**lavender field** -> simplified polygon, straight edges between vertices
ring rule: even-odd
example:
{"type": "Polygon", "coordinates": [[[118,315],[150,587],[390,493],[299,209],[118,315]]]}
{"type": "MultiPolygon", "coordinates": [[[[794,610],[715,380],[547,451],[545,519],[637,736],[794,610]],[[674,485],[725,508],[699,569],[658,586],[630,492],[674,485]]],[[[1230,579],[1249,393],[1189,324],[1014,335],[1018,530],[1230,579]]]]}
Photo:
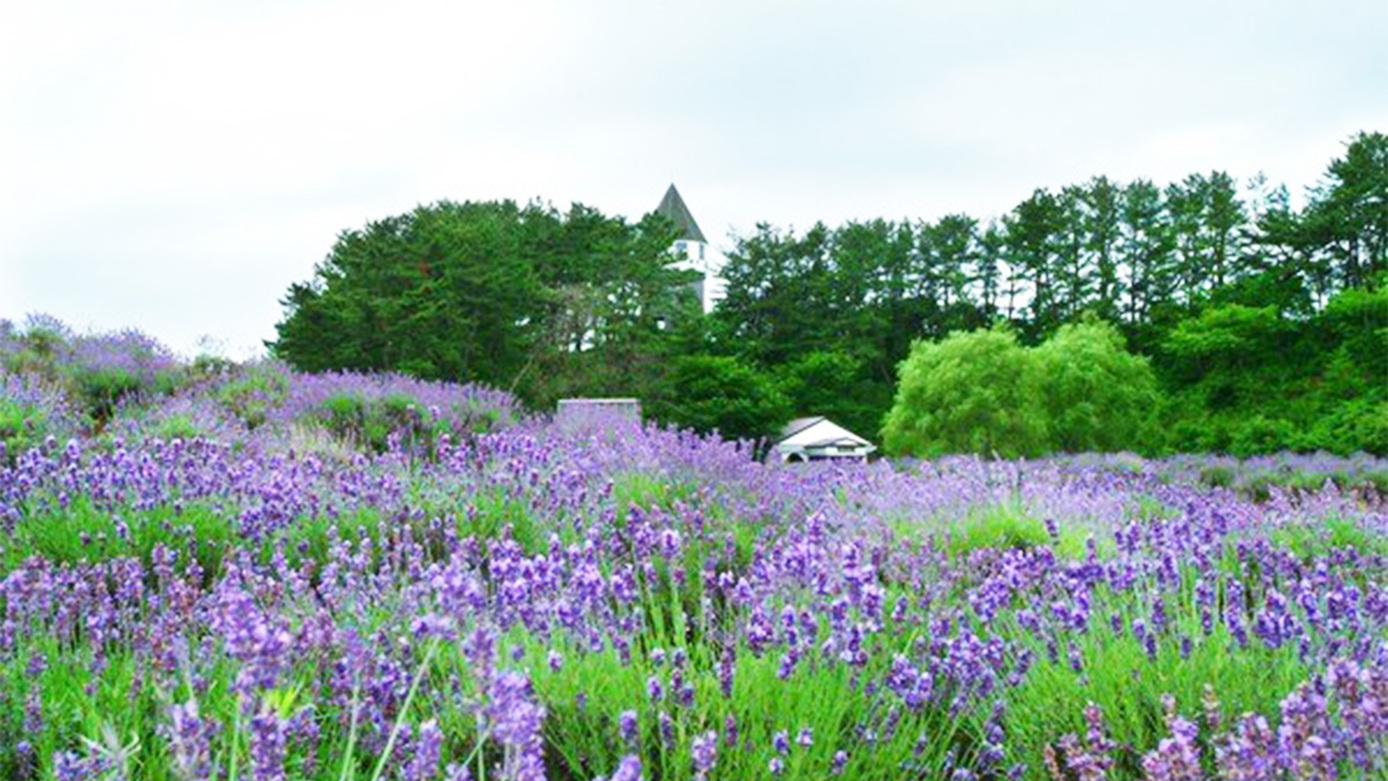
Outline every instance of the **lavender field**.
{"type": "Polygon", "coordinates": [[[1155,462],[1118,454],[1020,462],[952,458],[929,462],[783,465],[753,462],[746,449],[719,440],[612,420],[556,422],[526,415],[506,393],[385,376],[303,375],[272,364],[183,366],[135,334],[0,342],[0,777],[11,779],[582,779],[1229,779],[1385,779],[1388,763],[1388,461],[1300,456],[1246,462],[1192,456],[1155,462]]]}

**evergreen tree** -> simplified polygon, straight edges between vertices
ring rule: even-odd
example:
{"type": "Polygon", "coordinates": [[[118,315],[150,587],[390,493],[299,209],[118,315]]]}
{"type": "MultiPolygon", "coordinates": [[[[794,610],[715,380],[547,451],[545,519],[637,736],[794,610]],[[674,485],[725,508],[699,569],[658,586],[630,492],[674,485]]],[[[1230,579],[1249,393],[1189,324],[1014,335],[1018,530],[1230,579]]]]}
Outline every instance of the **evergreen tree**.
{"type": "Polygon", "coordinates": [[[1169,300],[1174,286],[1171,259],[1173,244],[1172,234],[1166,219],[1161,190],[1149,181],[1138,179],[1124,188],[1122,201],[1121,246],[1128,268],[1126,319],[1129,323],[1137,324],[1146,320],[1154,307],[1169,300]]]}
{"type": "Polygon", "coordinates": [[[1080,195],[1084,225],[1085,249],[1089,254],[1094,275],[1094,307],[1099,316],[1107,320],[1116,321],[1119,317],[1120,302],[1125,291],[1120,277],[1121,261],[1119,245],[1122,221],[1122,190],[1105,176],[1092,178],[1080,195]]]}

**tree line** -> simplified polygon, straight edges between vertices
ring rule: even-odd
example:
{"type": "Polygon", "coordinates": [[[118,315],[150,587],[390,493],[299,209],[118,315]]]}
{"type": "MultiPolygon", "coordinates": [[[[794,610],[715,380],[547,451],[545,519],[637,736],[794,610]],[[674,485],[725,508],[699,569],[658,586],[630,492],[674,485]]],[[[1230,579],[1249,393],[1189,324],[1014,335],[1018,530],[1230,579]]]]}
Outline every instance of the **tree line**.
{"type": "Polygon", "coordinates": [[[344,233],[310,282],[291,287],[274,352],[302,368],[398,369],[433,378],[476,380],[514,389],[533,406],[545,407],[562,395],[638,395],[659,418],[741,436],[766,436],[792,414],[826,414],[871,437],[880,432],[912,345],[1006,323],[1021,345],[1040,345],[1063,325],[1088,318],[1112,324],[1131,350],[1150,361],[1162,393],[1151,414],[1165,419],[1124,446],[1139,449],[1384,449],[1388,415],[1388,314],[1383,298],[1388,266],[1388,135],[1365,132],[1353,137],[1297,209],[1286,188],[1258,180],[1241,184],[1220,170],[1161,185],[1145,180],[1117,182],[1103,176],[1059,189],[1038,189],[1006,214],[987,220],[956,213],[934,221],[878,219],[794,232],[763,224],[735,242],[724,269],[728,296],[709,317],[701,316],[670,251],[674,228],[654,214],[632,224],[577,205],[565,214],[538,204],[437,204],[344,233]]]}
{"type": "Polygon", "coordinates": [[[668,250],[676,234],[669,222],[653,214],[634,224],[578,204],[565,213],[537,202],[522,207],[511,201],[459,203],[444,201],[342,232],[311,280],[290,286],[272,353],[302,370],[400,371],[426,379],[478,382],[518,392],[531,406],[544,407],[569,395],[623,395],[661,371],[672,340],[698,316],[698,303],[687,290],[692,273],[674,269],[668,250]]]}

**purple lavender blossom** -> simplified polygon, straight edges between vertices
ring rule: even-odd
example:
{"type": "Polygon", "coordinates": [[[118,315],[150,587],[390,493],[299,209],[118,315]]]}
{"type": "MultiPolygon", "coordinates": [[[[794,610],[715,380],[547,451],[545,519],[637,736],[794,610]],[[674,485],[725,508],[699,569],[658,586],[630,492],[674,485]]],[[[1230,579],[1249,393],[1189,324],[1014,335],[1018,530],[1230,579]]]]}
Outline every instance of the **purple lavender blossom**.
{"type": "Polygon", "coordinates": [[[635,746],[638,735],[638,720],[636,710],[624,710],[619,715],[619,732],[623,741],[629,746],[635,746]]]}
{"type": "Polygon", "coordinates": [[[717,749],[717,733],[713,731],[708,731],[692,739],[691,752],[696,776],[701,779],[712,769],[716,761],[717,749]]]}
{"type": "Polygon", "coordinates": [[[642,765],[638,756],[634,755],[627,755],[622,758],[617,769],[610,778],[610,781],[643,781],[642,770],[642,765]]]}
{"type": "Polygon", "coordinates": [[[404,770],[405,781],[429,781],[437,775],[441,754],[443,737],[436,720],[430,719],[420,725],[419,733],[414,742],[414,755],[404,770]]]}
{"type": "Polygon", "coordinates": [[[261,713],[251,719],[251,730],[250,753],[255,781],[285,781],[285,762],[286,740],[284,720],[274,713],[261,713]]]}
{"type": "Polygon", "coordinates": [[[185,779],[195,779],[199,781],[210,778],[211,770],[211,740],[217,731],[217,725],[200,717],[197,700],[191,700],[184,704],[171,705],[169,712],[171,724],[163,730],[170,744],[173,762],[180,776],[185,779]]]}
{"type": "Polygon", "coordinates": [[[849,757],[848,753],[843,750],[837,750],[834,754],[831,767],[832,774],[837,775],[841,775],[846,767],[849,757]]]}

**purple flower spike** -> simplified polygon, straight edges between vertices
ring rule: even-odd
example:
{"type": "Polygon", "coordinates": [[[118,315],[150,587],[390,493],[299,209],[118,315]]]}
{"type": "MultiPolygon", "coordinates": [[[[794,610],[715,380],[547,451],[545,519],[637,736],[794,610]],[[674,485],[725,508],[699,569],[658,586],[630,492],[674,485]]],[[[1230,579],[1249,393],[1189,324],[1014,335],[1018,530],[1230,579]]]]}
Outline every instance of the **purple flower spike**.
{"type": "Polygon", "coordinates": [[[634,746],[637,740],[638,730],[638,720],[636,710],[624,710],[619,715],[619,731],[622,738],[628,745],[634,746]]]}
{"type": "Polygon", "coordinates": [[[710,730],[694,738],[691,749],[694,767],[697,775],[701,780],[712,769],[716,761],[717,749],[717,732],[710,730]]]}
{"type": "Polygon", "coordinates": [[[415,753],[404,773],[405,781],[430,781],[437,773],[440,758],[443,737],[436,720],[431,719],[420,725],[418,737],[415,742],[415,753]]]}
{"type": "Polygon", "coordinates": [[[642,770],[642,765],[638,756],[634,755],[626,755],[619,763],[618,769],[611,776],[610,781],[643,781],[642,770]]]}
{"type": "Polygon", "coordinates": [[[251,744],[250,749],[255,781],[285,781],[286,777],[284,768],[286,736],[284,720],[274,713],[266,713],[254,717],[251,722],[251,744]]]}

